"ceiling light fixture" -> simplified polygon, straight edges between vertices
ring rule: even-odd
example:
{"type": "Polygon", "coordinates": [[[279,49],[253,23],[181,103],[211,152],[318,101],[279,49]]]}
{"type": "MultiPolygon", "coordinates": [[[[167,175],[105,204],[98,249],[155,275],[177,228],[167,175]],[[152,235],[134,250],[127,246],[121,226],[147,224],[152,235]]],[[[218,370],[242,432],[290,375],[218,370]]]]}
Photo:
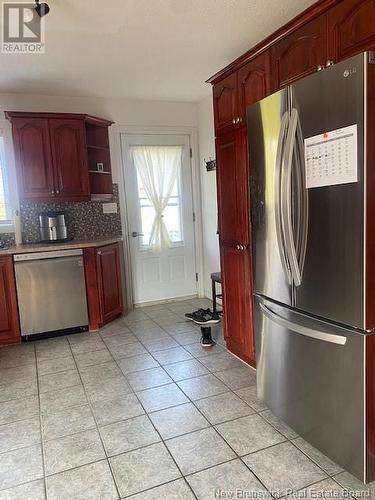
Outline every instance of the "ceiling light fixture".
{"type": "Polygon", "coordinates": [[[39,3],[39,0],[35,0],[35,10],[39,16],[39,17],[43,17],[49,13],[50,9],[50,7],[45,3],[39,3]]]}

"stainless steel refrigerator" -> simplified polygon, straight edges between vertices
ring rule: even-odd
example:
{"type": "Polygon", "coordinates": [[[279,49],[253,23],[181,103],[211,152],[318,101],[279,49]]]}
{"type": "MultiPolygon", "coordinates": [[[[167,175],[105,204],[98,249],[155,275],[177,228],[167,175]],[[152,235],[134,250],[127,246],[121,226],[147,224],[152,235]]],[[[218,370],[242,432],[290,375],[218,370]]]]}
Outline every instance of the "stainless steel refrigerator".
{"type": "Polygon", "coordinates": [[[375,85],[373,53],[365,53],[318,72],[270,96],[248,108],[247,116],[251,181],[251,228],[252,232],[258,397],[280,418],[311,444],[362,481],[374,480],[373,417],[372,374],[369,362],[369,348],[374,338],[375,295],[373,285],[375,278],[375,209],[375,151],[375,85]]]}

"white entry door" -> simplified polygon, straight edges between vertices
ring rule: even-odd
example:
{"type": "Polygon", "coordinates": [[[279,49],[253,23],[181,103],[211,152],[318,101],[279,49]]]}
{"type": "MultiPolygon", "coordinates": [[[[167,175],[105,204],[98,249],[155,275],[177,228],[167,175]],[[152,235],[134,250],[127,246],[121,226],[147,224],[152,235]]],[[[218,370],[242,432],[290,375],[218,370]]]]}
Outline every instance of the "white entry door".
{"type": "Polygon", "coordinates": [[[122,135],[122,144],[125,186],[126,191],[133,277],[134,301],[137,304],[193,295],[197,292],[192,183],[189,136],[181,135],[127,135],[122,135]]]}

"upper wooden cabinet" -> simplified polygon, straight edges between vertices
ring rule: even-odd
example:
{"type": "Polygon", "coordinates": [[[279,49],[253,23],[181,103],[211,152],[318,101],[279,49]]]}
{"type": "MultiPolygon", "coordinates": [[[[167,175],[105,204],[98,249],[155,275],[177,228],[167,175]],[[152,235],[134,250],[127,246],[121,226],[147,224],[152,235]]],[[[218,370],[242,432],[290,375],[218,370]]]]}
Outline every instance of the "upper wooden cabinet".
{"type": "Polygon", "coordinates": [[[112,181],[108,135],[108,128],[112,122],[87,115],[56,113],[42,113],[6,112],[6,116],[12,123],[19,196],[23,199],[36,199],[48,201],[52,199],[57,199],[61,201],[81,201],[96,197],[107,198],[112,196],[112,181]]]}
{"type": "Polygon", "coordinates": [[[328,60],[327,41],[327,16],[323,15],[314,19],[278,42],[271,47],[273,75],[273,90],[277,90],[303,77],[315,72],[325,66],[328,60]]]}
{"type": "Polygon", "coordinates": [[[49,121],[52,156],[55,174],[55,195],[60,198],[68,198],[70,197],[86,199],[89,195],[89,180],[84,123],[80,120],[62,119],[55,119],[49,121]]]}
{"type": "Polygon", "coordinates": [[[49,125],[47,119],[33,118],[25,118],[21,117],[16,119],[12,122],[15,157],[17,168],[18,189],[20,198],[36,199],[39,198],[47,198],[54,195],[54,176],[50,151],[50,146],[49,125]]]}
{"type": "Polygon", "coordinates": [[[255,58],[239,69],[237,78],[238,80],[238,91],[239,115],[242,123],[246,123],[246,108],[265,97],[270,91],[270,60],[269,53],[267,50],[255,58]]]}
{"type": "Polygon", "coordinates": [[[335,62],[339,61],[361,52],[375,49],[375,0],[345,0],[333,7],[328,13],[328,24],[330,47],[330,58],[335,62]]]}
{"type": "Polygon", "coordinates": [[[213,90],[215,131],[221,131],[225,129],[229,129],[235,125],[238,115],[238,100],[237,77],[237,73],[233,73],[226,78],[215,85],[213,90]]]}
{"type": "Polygon", "coordinates": [[[4,257],[0,257],[0,344],[8,344],[20,342],[20,331],[15,282],[13,263],[11,256],[6,256],[4,257]]]}
{"type": "Polygon", "coordinates": [[[246,108],[266,96],[270,90],[270,74],[269,67],[270,63],[269,52],[266,51],[250,61],[240,69],[214,85],[213,93],[214,99],[214,107],[215,129],[217,133],[225,133],[233,129],[246,125],[246,108]]]}

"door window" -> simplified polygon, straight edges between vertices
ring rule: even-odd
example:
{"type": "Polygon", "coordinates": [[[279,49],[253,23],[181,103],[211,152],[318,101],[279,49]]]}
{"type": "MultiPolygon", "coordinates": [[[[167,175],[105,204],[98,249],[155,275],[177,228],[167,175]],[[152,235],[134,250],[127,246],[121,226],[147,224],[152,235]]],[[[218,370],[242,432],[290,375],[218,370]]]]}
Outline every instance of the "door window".
{"type": "Polygon", "coordinates": [[[161,249],[183,244],[183,232],[181,210],[181,181],[182,147],[176,146],[135,146],[132,151],[136,172],[140,220],[139,226],[141,230],[140,246],[147,249],[151,247],[161,249]]]}

